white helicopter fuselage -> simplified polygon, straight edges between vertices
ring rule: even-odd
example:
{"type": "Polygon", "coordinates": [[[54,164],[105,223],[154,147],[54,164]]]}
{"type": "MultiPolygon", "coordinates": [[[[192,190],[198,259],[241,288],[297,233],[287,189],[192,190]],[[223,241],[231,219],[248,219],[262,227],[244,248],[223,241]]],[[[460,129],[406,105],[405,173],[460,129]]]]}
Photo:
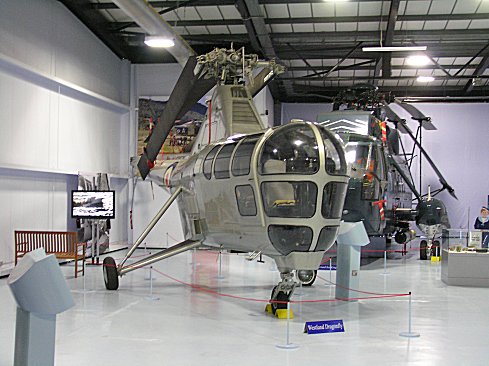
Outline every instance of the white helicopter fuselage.
{"type": "MultiPolygon", "coordinates": [[[[207,245],[244,252],[258,252],[274,258],[281,270],[305,269],[314,270],[318,268],[324,253],[335,241],[339,225],[348,179],[343,149],[333,134],[315,123],[299,122],[271,129],[264,130],[245,87],[237,85],[217,86],[211,105],[215,106],[210,124],[222,130],[225,138],[202,147],[202,138],[209,131],[201,127],[201,144],[194,145],[194,153],[188,159],[170,167],[166,174],[169,189],[184,188],[177,200],[186,239],[199,240],[207,245]],[[236,122],[241,115],[246,115],[246,131],[236,122]]],[[[214,137],[220,134],[216,130],[214,137]]]]}

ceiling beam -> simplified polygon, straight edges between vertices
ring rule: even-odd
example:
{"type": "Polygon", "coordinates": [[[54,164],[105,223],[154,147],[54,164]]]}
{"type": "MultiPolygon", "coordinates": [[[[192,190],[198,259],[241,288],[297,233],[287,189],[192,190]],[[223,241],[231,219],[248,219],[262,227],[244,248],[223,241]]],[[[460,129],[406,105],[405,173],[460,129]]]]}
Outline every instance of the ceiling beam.
{"type": "MultiPolygon", "coordinates": [[[[375,79],[390,80],[416,80],[418,76],[393,76],[387,79],[383,76],[375,77],[370,76],[342,77],[337,77],[337,76],[325,78],[323,77],[316,77],[302,76],[298,77],[286,76],[278,76],[277,78],[280,80],[310,81],[349,81],[362,80],[362,81],[375,79]]],[[[453,76],[435,76],[436,80],[462,80],[471,79],[475,76],[471,75],[460,75],[455,77],[453,76]]],[[[489,75],[479,75],[478,78],[485,79],[489,79],[489,75]]]]}
{"type": "MultiPolygon", "coordinates": [[[[392,0],[391,3],[385,35],[383,42],[384,46],[388,47],[393,45],[394,35],[398,14],[400,0],[392,0]]],[[[391,62],[392,54],[389,52],[382,54],[382,76],[388,78],[391,76],[391,62]]]]}
{"type": "Polygon", "coordinates": [[[374,68],[374,76],[370,82],[375,86],[379,85],[378,84],[378,79],[380,76],[383,64],[382,59],[382,57],[378,57],[380,58],[377,58],[374,68]]]}
{"type": "Polygon", "coordinates": [[[488,43],[478,52],[466,63],[456,72],[454,76],[456,76],[460,73],[467,69],[473,61],[489,48],[489,43],[488,43]]]}
{"type": "Polygon", "coordinates": [[[254,46],[256,52],[261,52],[266,58],[275,58],[276,56],[270,36],[266,27],[263,14],[259,5],[258,0],[236,0],[236,6],[243,20],[252,44],[253,45],[256,40],[258,45],[254,46]]]}
{"type": "MultiPolygon", "coordinates": [[[[277,57],[273,44],[265,24],[264,18],[258,0],[237,0],[235,5],[240,14],[248,33],[249,40],[254,50],[262,54],[265,58],[274,59],[277,57]]],[[[279,100],[280,98],[278,85],[276,85],[278,81],[271,80],[269,89],[274,99],[279,100]]],[[[290,82],[285,82],[284,85],[288,94],[292,90],[290,82]]]]}
{"type": "MultiPolygon", "coordinates": [[[[303,44],[323,44],[324,42],[339,41],[356,42],[360,41],[371,42],[378,45],[379,31],[348,31],[340,32],[332,31],[330,32],[295,32],[273,33],[269,35],[274,44],[299,42],[303,44]]],[[[473,29],[459,30],[425,30],[409,31],[409,39],[419,42],[440,41],[455,41],[466,42],[476,41],[487,42],[487,29],[473,29]]],[[[183,35],[186,39],[198,41],[205,41],[210,42],[216,40],[245,40],[249,37],[247,33],[241,33],[239,34],[197,34],[183,35]]],[[[399,44],[406,41],[406,34],[403,32],[398,34],[394,34],[394,45],[399,44]]]]}
{"type": "MultiPolygon", "coordinates": [[[[337,17],[306,17],[268,18],[264,19],[265,23],[269,25],[286,24],[309,24],[332,23],[346,23],[379,22],[379,16],[341,16],[337,17]]],[[[477,13],[475,14],[447,14],[413,15],[397,15],[397,21],[440,21],[463,20],[489,20],[489,13],[477,13]]],[[[189,20],[167,21],[171,24],[176,23],[180,26],[208,26],[231,25],[242,25],[242,19],[204,19],[202,20],[189,20]]],[[[107,22],[108,26],[114,29],[127,25],[130,22],[107,22]]],[[[174,8],[166,8],[163,12],[169,12],[174,8]]],[[[179,6],[184,6],[182,2],[179,6]]],[[[198,6],[199,0],[196,0],[198,6]]]]}
{"type": "Polygon", "coordinates": [[[486,78],[482,75],[489,66],[489,53],[486,53],[482,60],[479,64],[474,72],[471,76],[464,88],[464,92],[467,94],[472,92],[476,83],[474,79],[482,78],[486,78]]]}
{"type": "MultiPolygon", "coordinates": [[[[371,59],[354,64],[339,67],[338,70],[354,69],[357,70],[375,70],[376,65],[374,65],[375,59],[371,59]]],[[[426,70],[432,70],[439,69],[437,65],[416,66],[406,65],[392,65],[393,70],[421,69],[426,70]]],[[[291,66],[287,67],[287,71],[307,71],[310,69],[306,66],[291,66]]],[[[333,66],[315,66],[314,69],[320,73],[328,70],[333,66]]],[[[456,69],[460,67],[460,65],[441,65],[445,68],[450,69],[456,69]]],[[[470,69],[474,70],[478,65],[471,65],[465,69],[470,69]]]]}
{"type": "MultiPolygon", "coordinates": [[[[236,1],[234,0],[199,0],[198,6],[206,6],[229,5],[234,5],[236,1]]],[[[258,0],[259,4],[263,5],[284,4],[304,4],[304,0],[258,0]]],[[[178,6],[182,1],[174,0],[176,1],[149,1],[149,4],[153,7],[157,8],[166,7],[178,6]]],[[[93,9],[116,9],[115,4],[110,2],[106,3],[92,3],[88,5],[93,9]]],[[[355,0],[355,2],[365,3],[372,2],[378,2],[378,0],[355,0]]],[[[308,0],[307,3],[324,3],[324,0],[308,0]]],[[[409,0],[413,2],[420,1],[426,1],[424,0],[409,0]]]]}
{"type": "MultiPolygon", "coordinates": [[[[111,22],[110,24],[109,22],[109,27],[113,30],[118,32],[121,31],[126,30],[124,29],[135,27],[140,28],[140,26],[135,22],[117,22],[117,25],[115,24],[116,22],[111,22]]],[[[158,12],[159,15],[162,15],[172,11],[176,10],[181,7],[184,7],[192,5],[200,0],[187,0],[175,6],[166,8],[158,12]]]]}
{"type": "Polygon", "coordinates": [[[308,69],[308,70],[312,71],[312,74],[309,75],[320,75],[320,74],[308,61],[308,60],[301,56],[301,55],[295,48],[295,47],[290,44],[287,44],[288,47],[292,49],[292,50],[306,65],[308,69]]]}
{"type": "Polygon", "coordinates": [[[90,8],[90,2],[87,0],[72,1],[68,0],[58,0],[70,11],[88,28],[101,40],[105,43],[107,47],[121,59],[125,58],[128,59],[129,55],[127,49],[121,44],[124,44],[123,38],[107,30],[105,26],[106,20],[104,16],[101,13],[90,8]]]}
{"type": "MultiPolygon", "coordinates": [[[[441,86],[437,87],[431,86],[432,87],[422,86],[411,86],[407,89],[406,86],[384,86],[379,88],[381,92],[396,91],[395,96],[398,97],[405,95],[410,96],[426,96],[430,95],[443,96],[451,95],[456,96],[467,96],[460,87],[454,86],[441,86]]],[[[327,95],[336,95],[339,90],[351,88],[350,86],[340,88],[333,86],[312,86],[301,84],[294,84],[295,90],[300,93],[308,92],[315,93],[319,93],[327,95]]],[[[482,91],[477,91],[479,92],[473,95],[480,95],[489,98],[489,96],[482,91]]]]}

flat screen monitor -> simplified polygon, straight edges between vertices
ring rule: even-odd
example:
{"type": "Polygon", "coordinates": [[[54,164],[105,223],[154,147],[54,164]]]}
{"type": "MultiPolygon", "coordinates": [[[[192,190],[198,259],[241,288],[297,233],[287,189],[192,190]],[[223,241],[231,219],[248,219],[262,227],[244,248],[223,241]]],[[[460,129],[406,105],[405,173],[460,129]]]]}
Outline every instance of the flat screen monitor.
{"type": "Polygon", "coordinates": [[[115,191],[72,191],[71,197],[72,209],[72,218],[91,219],[111,219],[115,218],[115,191]]]}

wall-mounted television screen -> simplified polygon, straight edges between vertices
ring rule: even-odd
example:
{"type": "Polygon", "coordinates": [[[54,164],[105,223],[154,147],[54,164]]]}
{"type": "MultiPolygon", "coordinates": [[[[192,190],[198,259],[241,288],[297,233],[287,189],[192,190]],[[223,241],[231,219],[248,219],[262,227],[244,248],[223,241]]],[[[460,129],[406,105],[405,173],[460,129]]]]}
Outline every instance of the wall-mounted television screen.
{"type": "Polygon", "coordinates": [[[72,218],[99,219],[110,219],[115,218],[115,191],[72,191],[71,197],[72,209],[72,218]]]}

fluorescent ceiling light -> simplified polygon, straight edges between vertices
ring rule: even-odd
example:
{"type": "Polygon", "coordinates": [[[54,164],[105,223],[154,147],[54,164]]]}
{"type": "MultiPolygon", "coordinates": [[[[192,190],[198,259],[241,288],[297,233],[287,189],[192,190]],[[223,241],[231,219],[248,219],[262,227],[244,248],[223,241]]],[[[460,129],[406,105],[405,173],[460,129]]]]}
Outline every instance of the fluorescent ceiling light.
{"type": "Polygon", "coordinates": [[[173,40],[173,39],[167,37],[159,36],[145,36],[145,38],[144,43],[149,46],[151,47],[160,48],[166,48],[173,47],[175,44],[173,40]]]}
{"type": "Polygon", "coordinates": [[[423,55],[414,55],[407,58],[406,57],[406,62],[408,65],[415,66],[422,66],[427,65],[430,63],[430,59],[427,56],[423,55]]]}
{"type": "Polygon", "coordinates": [[[427,46],[396,46],[392,47],[388,46],[390,47],[364,47],[363,46],[362,51],[367,52],[387,52],[406,51],[425,51],[427,48],[427,46]]]}
{"type": "Polygon", "coordinates": [[[435,78],[431,76],[418,76],[417,79],[418,82],[431,82],[435,80],[435,78]]]}

